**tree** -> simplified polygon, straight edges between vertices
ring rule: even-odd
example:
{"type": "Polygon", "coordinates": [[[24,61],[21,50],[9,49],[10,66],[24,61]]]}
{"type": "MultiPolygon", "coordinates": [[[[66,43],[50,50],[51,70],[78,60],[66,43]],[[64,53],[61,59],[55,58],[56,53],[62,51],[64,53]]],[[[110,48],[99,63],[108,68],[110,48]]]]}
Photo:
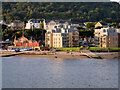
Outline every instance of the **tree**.
{"type": "Polygon", "coordinates": [[[2,30],[4,31],[7,27],[7,25],[3,24],[2,25],[2,30]]]}
{"type": "Polygon", "coordinates": [[[40,28],[44,28],[44,25],[42,21],[40,24],[40,28]]]}
{"type": "Polygon", "coordinates": [[[93,23],[87,23],[86,26],[88,29],[95,27],[95,24],[93,23]]]}

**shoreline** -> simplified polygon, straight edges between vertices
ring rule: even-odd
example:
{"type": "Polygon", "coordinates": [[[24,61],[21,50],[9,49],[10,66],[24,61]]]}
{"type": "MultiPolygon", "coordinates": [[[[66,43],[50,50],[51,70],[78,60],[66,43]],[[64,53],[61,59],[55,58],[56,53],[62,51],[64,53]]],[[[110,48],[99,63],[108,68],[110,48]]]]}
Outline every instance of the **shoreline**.
{"type": "Polygon", "coordinates": [[[28,55],[20,54],[22,55],[17,55],[13,57],[34,57],[47,58],[56,58],[69,59],[87,59],[89,57],[82,55],[57,55],[59,54],[53,55],[28,55]]]}
{"type": "Polygon", "coordinates": [[[106,53],[102,53],[104,52],[100,53],[91,52],[87,50],[85,51],[85,50],[80,53],[76,52],[71,53],[73,54],[64,52],[49,53],[41,52],[43,53],[34,51],[28,52],[13,52],[5,51],[0,54],[2,58],[3,57],[33,57],[48,58],[56,58],[71,59],[113,59],[118,58],[119,60],[120,57],[119,52],[116,52],[112,53],[114,52],[106,53]]]}

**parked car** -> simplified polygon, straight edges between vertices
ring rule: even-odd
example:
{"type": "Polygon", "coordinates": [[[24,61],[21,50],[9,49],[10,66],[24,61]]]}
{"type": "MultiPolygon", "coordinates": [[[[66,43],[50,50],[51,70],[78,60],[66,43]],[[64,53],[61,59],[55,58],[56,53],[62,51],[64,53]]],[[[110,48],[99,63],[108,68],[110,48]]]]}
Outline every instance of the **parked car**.
{"type": "Polygon", "coordinates": [[[19,48],[14,50],[17,52],[20,52],[20,49],[19,48]]]}

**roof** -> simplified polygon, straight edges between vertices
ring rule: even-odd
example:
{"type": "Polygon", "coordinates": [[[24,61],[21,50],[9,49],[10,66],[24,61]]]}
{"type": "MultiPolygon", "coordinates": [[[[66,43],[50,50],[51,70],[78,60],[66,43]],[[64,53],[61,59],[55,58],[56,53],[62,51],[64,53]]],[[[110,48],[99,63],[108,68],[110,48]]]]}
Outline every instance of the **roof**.
{"type": "Polygon", "coordinates": [[[71,21],[65,20],[45,20],[46,23],[50,23],[48,22],[53,21],[59,23],[67,23],[71,24],[71,21]]]}
{"type": "Polygon", "coordinates": [[[37,23],[38,21],[38,23],[43,22],[43,20],[31,19],[28,21],[37,23]]]}
{"type": "Polygon", "coordinates": [[[21,23],[23,22],[19,20],[15,20],[11,23],[21,23]]]}
{"type": "Polygon", "coordinates": [[[104,22],[99,22],[103,25],[108,25],[108,24],[104,22]]]}

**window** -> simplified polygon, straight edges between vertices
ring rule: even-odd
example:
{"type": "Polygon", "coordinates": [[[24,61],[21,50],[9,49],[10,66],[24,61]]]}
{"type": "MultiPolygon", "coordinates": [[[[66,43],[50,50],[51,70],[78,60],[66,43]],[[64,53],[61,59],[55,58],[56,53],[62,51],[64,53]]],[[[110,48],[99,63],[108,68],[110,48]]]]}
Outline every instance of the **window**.
{"type": "Polygon", "coordinates": [[[114,42],[114,37],[113,40],[114,42]]]}
{"type": "Polygon", "coordinates": [[[105,28],[103,31],[104,32],[106,32],[105,28]]]}
{"type": "Polygon", "coordinates": [[[114,40],[113,43],[114,45],[114,40]]]}
{"type": "Polygon", "coordinates": [[[55,23],[50,23],[50,25],[55,25],[55,23]]]}
{"type": "Polygon", "coordinates": [[[54,26],[54,28],[57,28],[57,26],[54,26]]]}

